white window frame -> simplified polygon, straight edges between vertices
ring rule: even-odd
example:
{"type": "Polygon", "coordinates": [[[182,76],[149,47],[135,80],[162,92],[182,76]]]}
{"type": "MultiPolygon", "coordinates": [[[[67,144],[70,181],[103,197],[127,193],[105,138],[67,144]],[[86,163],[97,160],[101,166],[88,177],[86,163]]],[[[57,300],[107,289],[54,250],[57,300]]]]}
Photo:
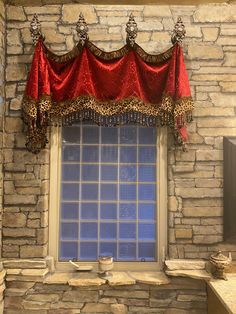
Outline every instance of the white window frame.
{"type": "MultiPolygon", "coordinates": [[[[114,270],[142,270],[151,271],[163,269],[163,262],[167,253],[167,172],[167,127],[162,127],[158,128],[157,151],[157,216],[156,214],[157,220],[157,261],[151,262],[138,262],[134,261],[128,262],[115,262],[114,270]]],[[[49,206],[49,255],[54,257],[56,268],[58,270],[71,270],[71,266],[69,262],[61,262],[58,260],[59,248],[59,222],[60,194],[61,172],[61,128],[57,127],[51,127],[51,131],[50,166],[50,183],[49,206]]],[[[93,265],[96,271],[98,262],[84,262],[78,262],[82,265],[86,264],[93,265]]]]}

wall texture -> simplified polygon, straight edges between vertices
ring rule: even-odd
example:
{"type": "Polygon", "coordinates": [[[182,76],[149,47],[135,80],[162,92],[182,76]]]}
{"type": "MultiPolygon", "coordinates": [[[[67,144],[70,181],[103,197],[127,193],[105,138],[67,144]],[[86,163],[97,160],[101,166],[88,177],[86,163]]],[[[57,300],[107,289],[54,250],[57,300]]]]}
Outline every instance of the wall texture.
{"type": "Polygon", "coordinates": [[[159,53],[170,46],[170,33],[178,16],[181,16],[186,26],[187,36],[184,42],[185,57],[195,104],[194,120],[189,127],[189,143],[187,153],[173,147],[171,137],[169,138],[168,165],[169,257],[174,258],[206,258],[214,251],[220,248],[224,251],[230,250],[236,259],[236,246],[222,243],[222,191],[223,180],[222,173],[222,137],[228,135],[236,135],[236,4],[189,6],[117,6],[65,4],[37,7],[7,6],[6,103],[4,138],[4,204],[2,257],[43,257],[47,255],[48,227],[49,148],[36,155],[26,152],[24,129],[21,118],[21,101],[33,50],[29,29],[30,22],[34,13],[38,13],[47,44],[56,52],[61,53],[71,50],[76,42],[75,24],[81,11],[89,24],[89,39],[105,50],[117,49],[125,43],[125,24],[131,11],[135,15],[139,30],[137,41],[146,50],[151,53],[159,53]]]}

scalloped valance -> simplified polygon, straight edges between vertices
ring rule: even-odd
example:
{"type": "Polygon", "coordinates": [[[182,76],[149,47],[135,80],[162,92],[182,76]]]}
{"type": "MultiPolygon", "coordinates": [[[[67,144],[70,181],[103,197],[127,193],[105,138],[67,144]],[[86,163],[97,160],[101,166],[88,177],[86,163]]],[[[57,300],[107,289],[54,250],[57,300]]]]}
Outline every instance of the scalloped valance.
{"type": "Polygon", "coordinates": [[[186,123],[191,121],[192,117],[193,104],[190,92],[189,83],[183,57],[182,49],[178,41],[168,50],[162,54],[154,55],[148,54],[138,45],[134,42],[129,41],[123,48],[112,52],[104,52],[90,42],[86,35],[71,52],[61,56],[55,54],[48,49],[44,43],[41,34],[38,38],[23,100],[23,114],[24,120],[27,125],[27,140],[26,145],[29,150],[35,153],[39,152],[47,144],[47,127],[51,124],[67,125],[85,119],[89,119],[100,125],[112,126],[127,123],[139,123],[143,125],[158,126],[169,125],[173,131],[177,142],[182,143],[186,141],[186,123]]]}

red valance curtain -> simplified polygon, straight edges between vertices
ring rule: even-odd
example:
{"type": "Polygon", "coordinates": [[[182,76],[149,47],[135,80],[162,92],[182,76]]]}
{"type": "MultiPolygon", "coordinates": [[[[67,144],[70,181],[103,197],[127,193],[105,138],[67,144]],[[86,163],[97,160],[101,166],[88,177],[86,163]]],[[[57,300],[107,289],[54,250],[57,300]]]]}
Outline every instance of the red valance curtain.
{"type": "Polygon", "coordinates": [[[39,152],[47,144],[47,127],[51,124],[67,125],[85,119],[90,119],[101,125],[112,126],[127,123],[138,123],[151,126],[167,125],[171,127],[177,140],[180,144],[186,141],[186,123],[191,121],[192,117],[193,102],[191,97],[188,79],[183,57],[182,49],[178,43],[162,54],[156,55],[147,54],[137,43],[132,46],[126,45],[119,50],[111,52],[104,52],[87,40],[84,45],[79,44],[70,52],[62,56],[55,55],[48,49],[40,38],[36,46],[23,101],[23,114],[24,120],[28,127],[26,145],[29,150],[35,153],[39,152]]]}

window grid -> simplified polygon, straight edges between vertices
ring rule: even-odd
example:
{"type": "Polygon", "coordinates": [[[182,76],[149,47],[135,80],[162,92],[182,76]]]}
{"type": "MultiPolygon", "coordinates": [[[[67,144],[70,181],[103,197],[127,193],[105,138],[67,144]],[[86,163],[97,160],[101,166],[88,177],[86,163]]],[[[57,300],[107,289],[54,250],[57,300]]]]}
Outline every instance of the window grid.
{"type": "MultiPolygon", "coordinates": [[[[136,138],[137,144],[125,144],[120,142],[120,128],[118,128],[118,140],[117,144],[104,144],[101,142],[102,136],[102,128],[98,126],[99,134],[99,141],[95,144],[83,144],[83,133],[84,131],[83,124],[80,124],[80,144],[68,143],[63,143],[64,147],[72,146],[77,146],[80,150],[79,166],[80,168],[79,181],[62,180],[62,184],[66,184],[71,183],[78,184],[79,194],[79,200],[62,200],[61,204],[66,203],[78,203],[78,219],[61,219],[61,223],[66,222],[77,222],[79,227],[78,230],[78,237],[76,240],[78,247],[78,256],[74,258],[81,257],[80,248],[80,242],[84,243],[89,242],[97,243],[97,252],[100,252],[100,242],[112,243],[115,239],[101,239],[100,227],[102,222],[111,223],[115,223],[117,228],[116,237],[116,251],[117,259],[120,260],[120,243],[135,243],[135,252],[136,260],[141,260],[138,255],[139,249],[139,243],[146,243],[156,242],[156,235],[154,240],[148,239],[140,239],[139,232],[139,184],[154,185],[156,194],[156,181],[139,181],[139,167],[143,165],[147,166],[155,166],[155,162],[139,162],[139,147],[141,146],[145,147],[156,146],[156,141],[152,144],[139,144],[139,127],[136,126],[136,138]],[[135,184],[136,196],[136,201],[128,200],[102,200],[102,204],[117,204],[116,209],[116,215],[117,219],[107,220],[101,218],[101,182],[107,184],[117,184],[117,198],[120,199],[120,184],[131,185],[135,184]],[[120,238],[120,223],[133,223],[135,219],[121,219],[121,210],[119,204],[128,204],[135,204],[136,209],[135,226],[136,233],[135,240],[120,238]],[[81,231],[81,222],[96,222],[98,230],[97,239],[80,239],[81,231]],[[82,199],[82,188],[83,184],[87,184],[93,183],[98,185],[98,200],[86,200],[82,199]],[[98,165],[98,181],[84,181],[82,177],[82,170],[83,165],[98,165]],[[93,203],[98,205],[98,219],[83,219],[82,214],[82,203],[93,203]],[[110,147],[116,146],[118,154],[117,162],[101,162],[101,155],[102,147],[110,147]],[[117,181],[102,181],[101,172],[101,167],[104,165],[117,166],[117,181]],[[98,162],[88,162],[83,160],[83,146],[98,146],[99,153],[98,156],[98,162]],[[120,147],[136,147],[136,162],[121,162],[120,157],[120,147]],[[136,180],[130,181],[132,182],[120,180],[121,166],[131,166],[136,165],[136,180]]],[[[64,165],[77,165],[78,162],[62,160],[62,169],[64,165]]],[[[152,204],[156,205],[156,199],[154,200],[142,200],[141,204],[152,204]]],[[[143,219],[141,223],[154,223],[154,219],[143,219]]],[[[61,238],[62,243],[70,242],[71,240],[61,238]]]]}

